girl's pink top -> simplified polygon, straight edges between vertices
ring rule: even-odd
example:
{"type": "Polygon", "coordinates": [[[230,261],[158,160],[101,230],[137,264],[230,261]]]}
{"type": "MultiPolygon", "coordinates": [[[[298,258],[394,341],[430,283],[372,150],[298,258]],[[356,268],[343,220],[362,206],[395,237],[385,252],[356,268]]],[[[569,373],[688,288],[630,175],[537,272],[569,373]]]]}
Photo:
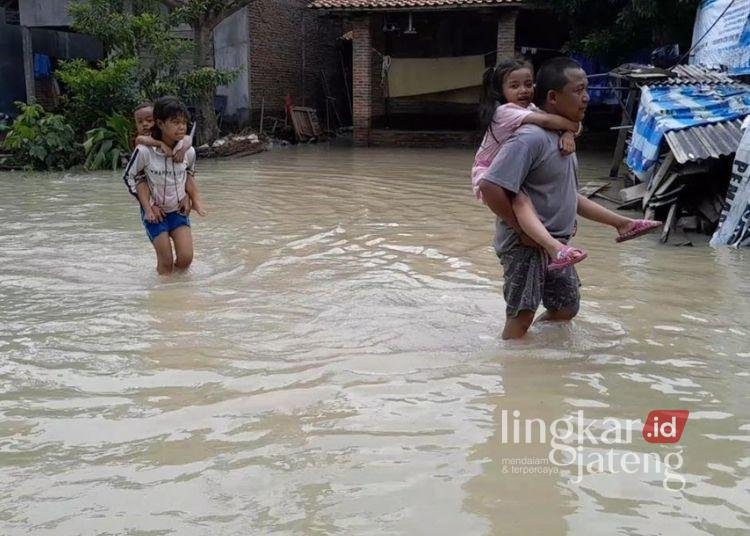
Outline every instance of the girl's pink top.
{"type": "Polygon", "coordinates": [[[478,188],[481,181],[498,153],[501,147],[508,139],[523,123],[524,118],[533,113],[538,112],[537,108],[532,104],[527,108],[514,104],[509,103],[499,106],[496,110],[492,121],[476,154],[471,174],[473,190],[477,198],[482,199],[478,188]]]}

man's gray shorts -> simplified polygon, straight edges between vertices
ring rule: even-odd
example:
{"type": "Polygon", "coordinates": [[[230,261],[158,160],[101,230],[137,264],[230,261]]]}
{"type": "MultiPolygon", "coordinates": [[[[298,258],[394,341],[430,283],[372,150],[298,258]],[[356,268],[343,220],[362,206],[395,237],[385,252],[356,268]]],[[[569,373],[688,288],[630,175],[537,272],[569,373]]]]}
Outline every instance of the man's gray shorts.
{"type": "Polygon", "coordinates": [[[580,280],[574,266],[555,271],[547,271],[549,259],[543,250],[516,245],[499,255],[504,271],[504,296],[506,303],[506,313],[509,318],[516,318],[519,312],[525,310],[536,311],[541,303],[548,311],[567,311],[577,314],[580,306],[580,280]]]}

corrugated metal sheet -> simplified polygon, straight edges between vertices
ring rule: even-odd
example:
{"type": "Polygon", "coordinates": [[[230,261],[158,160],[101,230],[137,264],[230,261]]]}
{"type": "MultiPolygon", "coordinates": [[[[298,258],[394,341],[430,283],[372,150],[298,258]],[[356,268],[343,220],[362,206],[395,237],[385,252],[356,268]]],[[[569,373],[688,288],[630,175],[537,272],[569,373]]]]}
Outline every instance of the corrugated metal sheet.
{"type": "Polygon", "coordinates": [[[665,85],[714,84],[740,84],[737,80],[730,77],[725,73],[693,65],[678,65],[669,71],[651,66],[627,64],[617,68],[610,73],[615,76],[624,78],[639,85],[665,85]]]}
{"type": "Polygon", "coordinates": [[[725,73],[711,70],[706,68],[693,65],[678,65],[671,70],[676,76],[658,84],[676,85],[687,84],[738,84],[738,81],[730,77],[725,73]]]}
{"type": "Polygon", "coordinates": [[[694,127],[682,130],[668,132],[665,136],[670,147],[676,159],[680,164],[731,155],[736,152],[743,134],[741,129],[742,119],[732,121],[694,127]]]}

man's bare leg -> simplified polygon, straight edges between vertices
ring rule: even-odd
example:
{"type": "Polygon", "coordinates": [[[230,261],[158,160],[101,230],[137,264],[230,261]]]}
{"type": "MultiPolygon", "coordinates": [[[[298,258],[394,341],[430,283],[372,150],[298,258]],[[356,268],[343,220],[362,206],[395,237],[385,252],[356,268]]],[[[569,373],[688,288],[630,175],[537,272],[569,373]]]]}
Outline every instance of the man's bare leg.
{"type": "Polygon", "coordinates": [[[520,339],[525,335],[532,324],[534,319],[535,311],[524,310],[519,312],[516,317],[507,317],[502,336],[503,340],[520,339]]]}

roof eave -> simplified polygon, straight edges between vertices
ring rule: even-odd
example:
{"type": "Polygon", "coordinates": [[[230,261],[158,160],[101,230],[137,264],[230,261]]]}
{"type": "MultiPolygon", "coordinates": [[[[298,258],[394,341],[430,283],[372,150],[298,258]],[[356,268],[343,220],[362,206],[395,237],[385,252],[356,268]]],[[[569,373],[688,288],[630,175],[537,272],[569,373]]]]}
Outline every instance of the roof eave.
{"type": "Polygon", "coordinates": [[[529,7],[522,4],[510,3],[477,3],[473,4],[434,6],[402,6],[380,7],[339,7],[317,6],[308,5],[308,8],[314,10],[335,13],[358,13],[381,12],[406,12],[429,11],[452,11],[459,10],[470,11],[492,9],[528,9],[529,7]]]}

